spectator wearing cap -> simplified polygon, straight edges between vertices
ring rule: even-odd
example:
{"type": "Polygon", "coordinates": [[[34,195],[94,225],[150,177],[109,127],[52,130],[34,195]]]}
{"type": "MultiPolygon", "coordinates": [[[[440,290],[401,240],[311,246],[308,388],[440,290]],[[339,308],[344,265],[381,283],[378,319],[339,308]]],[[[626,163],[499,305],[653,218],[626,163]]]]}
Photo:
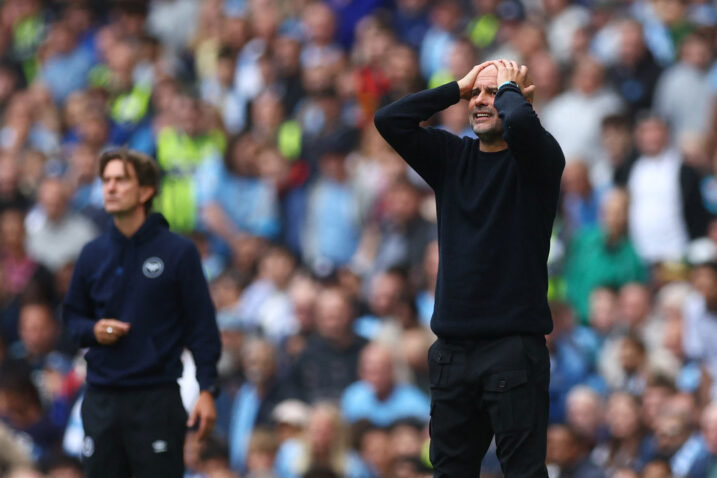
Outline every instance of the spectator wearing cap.
{"type": "Polygon", "coordinates": [[[628,210],[629,198],[626,191],[617,189],[609,193],[603,202],[601,210],[602,221],[600,225],[578,231],[571,242],[565,264],[565,276],[567,287],[567,296],[573,306],[581,322],[586,324],[588,316],[588,305],[590,293],[598,286],[618,287],[633,281],[643,281],[647,279],[647,270],[635,250],[627,234],[628,228],[628,210]]]}
{"type": "Polygon", "coordinates": [[[430,401],[426,395],[413,385],[406,383],[397,383],[394,374],[394,360],[390,350],[381,345],[375,344],[370,344],[362,350],[359,368],[359,375],[361,380],[349,386],[343,394],[341,402],[342,414],[345,419],[352,423],[365,418],[376,426],[387,426],[400,419],[413,418],[424,421],[428,419],[430,401]]]}
{"type": "Polygon", "coordinates": [[[650,265],[666,261],[679,261],[685,253],[689,239],[705,236],[709,216],[703,204],[699,188],[700,177],[696,170],[683,162],[678,152],[671,147],[669,129],[664,120],[653,113],[646,113],[638,121],[635,133],[639,157],[634,161],[627,163],[616,172],[615,183],[626,187],[630,196],[629,221],[630,236],[640,257],[650,265]]]}
{"type": "Polygon", "coordinates": [[[287,399],[277,404],[272,412],[272,420],[276,427],[277,438],[280,444],[291,439],[296,439],[300,437],[307,423],[311,408],[302,401],[294,399],[287,399]]]}
{"type": "Polygon", "coordinates": [[[285,441],[279,448],[275,463],[275,472],[278,478],[297,478],[311,476],[308,472],[314,468],[321,467],[331,471],[335,474],[330,476],[341,476],[347,478],[367,478],[372,476],[370,472],[358,454],[349,447],[347,432],[341,418],[339,410],[332,403],[320,402],[315,405],[310,414],[304,435],[300,438],[285,441]]]}

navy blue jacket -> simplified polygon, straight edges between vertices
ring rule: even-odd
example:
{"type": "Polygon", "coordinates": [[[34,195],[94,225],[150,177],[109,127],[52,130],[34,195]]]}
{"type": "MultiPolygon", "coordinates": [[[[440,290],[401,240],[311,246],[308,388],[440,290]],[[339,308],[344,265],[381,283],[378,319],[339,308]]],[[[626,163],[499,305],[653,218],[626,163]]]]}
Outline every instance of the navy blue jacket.
{"type": "Polygon", "coordinates": [[[82,347],[90,347],[86,357],[88,367],[87,380],[90,385],[110,387],[133,387],[174,383],[182,372],[180,356],[185,345],[192,352],[197,368],[196,376],[202,391],[213,386],[217,377],[216,364],[219,358],[221,346],[215,315],[197,249],[189,240],[169,231],[167,222],[161,214],[151,214],[135,234],[128,239],[113,224],[108,231],[84,247],[77,261],[69,290],[63,306],[63,319],[71,335],[82,347]],[[128,334],[110,346],[99,345],[92,329],[99,318],[112,318],[132,324],[128,334]]]}

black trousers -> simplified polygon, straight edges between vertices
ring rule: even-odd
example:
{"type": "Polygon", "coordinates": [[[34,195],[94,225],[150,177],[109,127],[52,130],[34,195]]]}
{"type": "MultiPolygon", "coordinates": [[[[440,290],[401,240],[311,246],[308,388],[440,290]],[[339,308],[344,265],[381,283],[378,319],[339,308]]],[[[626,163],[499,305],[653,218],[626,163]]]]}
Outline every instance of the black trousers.
{"type": "Polygon", "coordinates": [[[494,436],[496,440],[498,458],[506,478],[548,478],[545,461],[548,414],[548,392],[550,369],[548,350],[543,335],[518,335],[495,339],[467,340],[453,340],[438,339],[429,350],[429,369],[431,392],[430,459],[434,467],[434,478],[447,478],[478,477],[482,460],[494,436]]]}
{"type": "Polygon", "coordinates": [[[174,384],[168,386],[126,390],[110,390],[88,387],[82,403],[81,412],[85,434],[82,453],[87,478],[147,478],[154,477],[181,478],[184,473],[183,451],[185,438],[187,414],[182,404],[178,386],[174,384]]]}

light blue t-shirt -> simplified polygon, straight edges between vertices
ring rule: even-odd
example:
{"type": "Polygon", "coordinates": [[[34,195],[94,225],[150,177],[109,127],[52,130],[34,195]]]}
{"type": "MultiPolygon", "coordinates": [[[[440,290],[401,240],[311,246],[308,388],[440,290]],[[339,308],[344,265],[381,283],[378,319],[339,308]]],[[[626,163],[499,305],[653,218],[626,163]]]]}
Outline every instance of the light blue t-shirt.
{"type": "Polygon", "coordinates": [[[358,381],[349,386],[342,395],[341,407],[343,418],[352,423],[361,419],[366,419],[378,426],[387,426],[400,419],[409,418],[414,418],[424,422],[429,421],[430,405],[430,400],[421,390],[411,384],[397,384],[390,395],[383,401],[378,399],[372,387],[364,381],[358,381]]]}

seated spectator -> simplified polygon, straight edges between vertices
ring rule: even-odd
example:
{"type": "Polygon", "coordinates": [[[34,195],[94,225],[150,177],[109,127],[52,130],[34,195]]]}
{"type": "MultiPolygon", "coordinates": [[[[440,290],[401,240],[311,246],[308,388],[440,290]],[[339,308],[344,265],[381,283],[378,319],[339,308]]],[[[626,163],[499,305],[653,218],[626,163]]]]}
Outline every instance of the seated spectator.
{"type": "Polygon", "coordinates": [[[275,465],[275,471],[278,478],[298,478],[304,476],[313,476],[308,471],[321,466],[337,475],[347,478],[366,478],[372,475],[356,452],[350,450],[347,440],[347,433],[342,424],[339,411],[335,406],[325,403],[318,403],[311,412],[305,434],[301,439],[285,441],[278,450],[275,465]]]}
{"type": "Polygon", "coordinates": [[[640,419],[640,412],[638,399],[633,396],[623,392],[615,392],[609,398],[606,410],[606,418],[609,435],[607,441],[596,447],[592,455],[595,461],[609,476],[621,468],[630,468],[637,470],[639,466],[641,457],[646,446],[644,439],[644,432],[640,419]]]}
{"type": "Polygon", "coordinates": [[[259,166],[256,159],[259,154],[259,145],[249,133],[244,133],[232,138],[228,144],[223,163],[216,158],[211,158],[201,164],[197,173],[198,201],[202,222],[212,234],[217,236],[231,246],[237,235],[248,234],[274,239],[278,237],[280,231],[279,208],[276,188],[270,182],[259,177],[259,166]]]}
{"type": "Polygon", "coordinates": [[[589,295],[597,286],[605,286],[617,288],[629,282],[647,280],[647,272],[627,235],[629,197],[624,190],[614,190],[606,197],[601,209],[602,225],[578,232],[571,242],[565,264],[565,277],[567,285],[567,297],[576,310],[581,323],[587,322],[589,295]]]}
{"type": "Polygon", "coordinates": [[[391,269],[373,276],[369,293],[368,313],[358,318],[354,324],[354,328],[355,332],[368,340],[372,340],[376,338],[382,326],[389,320],[394,317],[397,311],[397,305],[402,293],[407,289],[407,282],[405,274],[401,269],[391,269]]]}
{"type": "Polygon", "coordinates": [[[234,400],[229,421],[228,439],[229,443],[229,455],[232,469],[245,473],[247,469],[247,455],[249,451],[249,445],[253,427],[271,424],[271,414],[275,406],[281,401],[282,397],[276,373],[276,349],[268,342],[261,339],[250,339],[243,347],[244,351],[243,366],[246,382],[239,390],[234,400]]]}
{"type": "Polygon", "coordinates": [[[602,397],[592,389],[586,386],[576,386],[571,389],[566,398],[566,423],[574,433],[582,437],[591,448],[603,441],[606,437],[607,432],[604,428],[604,405],[602,397]]]}
{"type": "Polygon", "coordinates": [[[692,281],[696,291],[686,301],[684,312],[684,321],[682,339],[682,343],[685,354],[688,358],[699,360],[712,379],[711,394],[713,400],[717,397],[717,349],[713,345],[717,339],[717,262],[710,262],[697,264],[692,273],[692,281]]]}
{"type": "Polygon", "coordinates": [[[83,245],[97,235],[97,230],[91,221],[69,209],[69,195],[66,187],[59,178],[46,178],[41,185],[39,192],[39,205],[26,216],[27,244],[27,251],[30,257],[54,272],[67,263],[72,262],[77,258],[83,245]]]}
{"type": "Polygon", "coordinates": [[[709,478],[717,469],[717,403],[713,402],[706,406],[702,413],[701,422],[701,432],[706,447],[696,459],[690,468],[687,474],[687,478],[709,478]]]}
{"type": "Polygon", "coordinates": [[[342,415],[350,423],[365,419],[378,426],[387,426],[397,420],[409,417],[427,421],[430,403],[428,397],[413,385],[395,382],[392,352],[383,346],[376,344],[370,344],[362,350],[359,366],[359,375],[361,380],[349,386],[343,394],[341,402],[342,415]]]}
{"type": "Polygon", "coordinates": [[[567,163],[563,172],[561,188],[562,194],[561,211],[565,221],[564,228],[567,235],[571,237],[579,231],[597,226],[601,196],[603,192],[594,188],[590,181],[588,165],[581,158],[575,158],[567,163]]]}
{"type": "Polygon", "coordinates": [[[349,180],[346,157],[352,146],[346,139],[336,138],[327,138],[321,151],[319,163],[319,175],[309,189],[306,206],[306,214],[302,236],[302,255],[311,268],[320,275],[326,275],[338,267],[348,264],[354,255],[359,244],[363,217],[356,189],[349,180]]]}
{"type": "Polygon", "coordinates": [[[43,409],[39,393],[30,376],[30,372],[23,364],[7,362],[0,369],[0,418],[16,432],[25,434],[30,440],[29,444],[32,460],[36,462],[46,459],[59,450],[59,446],[62,436],[63,424],[55,423],[43,409]]]}
{"type": "Polygon", "coordinates": [[[584,438],[569,427],[564,425],[551,425],[547,432],[547,454],[546,459],[549,469],[553,467],[557,468],[558,476],[568,478],[605,478],[603,471],[593,462],[588,453],[589,449],[584,438]]]}
{"type": "Polygon", "coordinates": [[[294,365],[290,381],[291,396],[312,404],[320,400],[338,400],[346,387],[358,379],[358,365],[360,353],[367,341],[353,333],[351,327],[354,311],[346,292],[335,286],[324,289],[317,298],[316,322],[316,332],[310,337],[304,350],[294,365]]]}

